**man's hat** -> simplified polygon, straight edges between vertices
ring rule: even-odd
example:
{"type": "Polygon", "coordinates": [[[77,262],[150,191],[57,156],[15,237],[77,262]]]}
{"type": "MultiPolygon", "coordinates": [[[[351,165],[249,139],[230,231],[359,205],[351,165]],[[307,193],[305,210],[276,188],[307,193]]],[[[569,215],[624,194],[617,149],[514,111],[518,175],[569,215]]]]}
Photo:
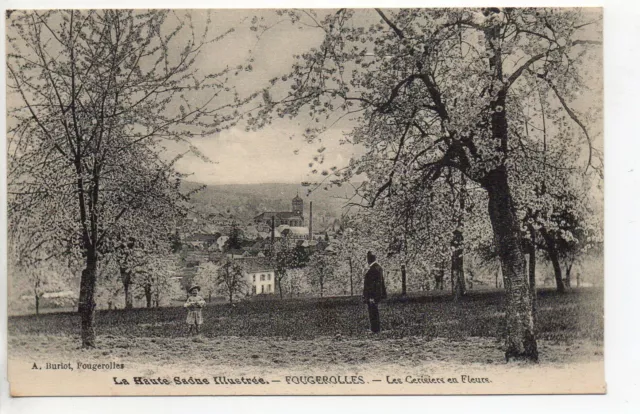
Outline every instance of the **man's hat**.
{"type": "Polygon", "coordinates": [[[193,290],[197,290],[199,291],[201,290],[200,286],[196,285],[192,286],[188,291],[190,294],[193,290]]]}
{"type": "Polygon", "coordinates": [[[367,259],[368,263],[372,263],[376,261],[376,256],[370,251],[368,251],[367,254],[367,259]]]}

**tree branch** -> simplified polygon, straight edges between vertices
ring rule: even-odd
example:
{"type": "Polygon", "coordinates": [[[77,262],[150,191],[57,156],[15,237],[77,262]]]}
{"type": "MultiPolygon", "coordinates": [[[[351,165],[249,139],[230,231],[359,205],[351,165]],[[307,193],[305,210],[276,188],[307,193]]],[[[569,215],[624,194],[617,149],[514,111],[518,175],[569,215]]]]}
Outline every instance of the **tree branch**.
{"type": "Polygon", "coordinates": [[[377,8],[376,7],[376,11],[381,17],[392,29],[400,39],[404,39],[405,37],[402,31],[389,19],[387,17],[382,11],[381,9],[377,8]]]}
{"type": "Polygon", "coordinates": [[[580,127],[584,134],[587,140],[589,152],[587,165],[585,169],[585,174],[591,165],[592,159],[592,151],[593,153],[592,141],[588,132],[585,126],[579,119],[575,113],[568,105],[564,98],[562,97],[557,88],[551,81],[542,75],[537,75],[545,80],[550,87],[554,92],[560,102],[571,119],[580,127]]]}

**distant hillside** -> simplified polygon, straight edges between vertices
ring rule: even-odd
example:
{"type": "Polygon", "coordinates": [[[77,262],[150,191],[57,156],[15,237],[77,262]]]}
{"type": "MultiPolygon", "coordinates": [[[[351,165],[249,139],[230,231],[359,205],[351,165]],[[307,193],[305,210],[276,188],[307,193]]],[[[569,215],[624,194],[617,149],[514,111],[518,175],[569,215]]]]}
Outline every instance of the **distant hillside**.
{"type": "MultiPolygon", "coordinates": [[[[353,195],[353,189],[349,187],[334,187],[327,190],[321,189],[315,190],[311,195],[307,197],[307,188],[298,184],[280,183],[268,183],[266,184],[249,184],[209,185],[203,190],[193,195],[192,201],[198,211],[206,215],[213,214],[227,217],[232,216],[240,220],[249,220],[264,211],[291,211],[291,199],[298,194],[304,201],[304,216],[308,221],[309,211],[309,202],[313,201],[314,226],[338,219],[342,216],[346,200],[353,195]]],[[[189,190],[199,187],[201,183],[189,182],[183,182],[184,190],[189,190]]]]}

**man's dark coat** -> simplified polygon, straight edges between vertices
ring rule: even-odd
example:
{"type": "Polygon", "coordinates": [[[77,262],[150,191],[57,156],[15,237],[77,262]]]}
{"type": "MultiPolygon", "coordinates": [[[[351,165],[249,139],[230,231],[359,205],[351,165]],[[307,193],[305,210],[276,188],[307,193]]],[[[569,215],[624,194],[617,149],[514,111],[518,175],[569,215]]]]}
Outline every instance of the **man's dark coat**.
{"type": "Polygon", "coordinates": [[[373,263],[365,275],[364,282],[363,299],[367,301],[372,298],[376,304],[387,297],[382,268],[378,263],[373,263]]]}

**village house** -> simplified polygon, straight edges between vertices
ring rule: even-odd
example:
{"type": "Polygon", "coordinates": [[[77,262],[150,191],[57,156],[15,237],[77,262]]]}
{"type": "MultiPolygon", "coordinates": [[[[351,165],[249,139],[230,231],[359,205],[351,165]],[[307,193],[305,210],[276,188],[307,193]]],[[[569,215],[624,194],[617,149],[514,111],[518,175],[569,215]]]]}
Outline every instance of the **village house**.
{"type": "Polygon", "coordinates": [[[265,294],[273,294],[275,291],[275,273],[272,266],[269,263],[269,261],[263,258],[245,258],[239,260],[244,270],[247,283],[249,287],[248,295],[265,294]]]}
{"type": "Polygon", "coordinates": [[[251,256],[248,252],[242,249],[231,249],[226,252],[226,254],[227,258],[234,259],[239,259],[251,256]]]}
{"type": "Polygon", "coordinates": [[[282,236],[283,237],[287,237],[290,239],[309,239],[309,230],[305,227],[301,227],[297,226],[295,227],[287,225],[282,225],[277,227],[277,229],[282,236]]]}
{"type": "MultiPolygon", "coordinates": [[[[271,238],[271,232],[269,231],[265,231],[263,232],[259,232],[258,235],[260,239],[266,240],[270,240],[271,238]]],[[[276,229],[274,229],[274,233],[273,235],[275,239],[280,239],[282,236],[280,232],[276,229]]]]}
{"type": "Polygon", "coordinates": [[[221,251],[225,250],[224,249],[224,246],[227,241],[229,238],[229,236],[223,235],[218,238],[216,242],[218,250],[221,251]]]}
{"type": "Polygon", "coordinates": [[[220,236],[220,233],[209,234],[203,233],[197,233],[188,236],[184,238],[183,243],[192,248],[199,249],[207,249],[211,246],[215,244],[220,236]]]}

